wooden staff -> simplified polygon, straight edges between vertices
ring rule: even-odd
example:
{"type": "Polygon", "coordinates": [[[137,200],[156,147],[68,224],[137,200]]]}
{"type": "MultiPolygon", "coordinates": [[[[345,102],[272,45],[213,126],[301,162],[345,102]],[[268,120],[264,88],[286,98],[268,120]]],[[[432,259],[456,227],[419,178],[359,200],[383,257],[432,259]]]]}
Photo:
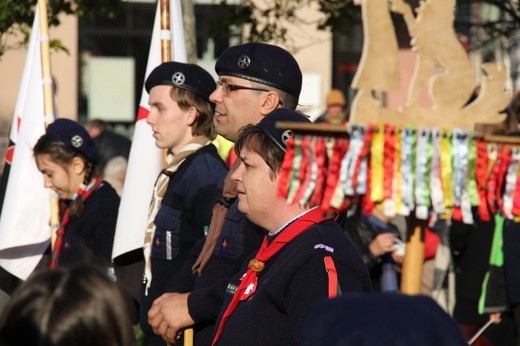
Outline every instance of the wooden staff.
{"type": "Polygon", "coordinates": [[[160,5],[160,15],[161,35],[160,33],[161,41],[161,62],[167,62],[171,61],[171,41],[170,18],[170,7],[169,0],[161,0],[160,5]]]}
{"type": "Polygon", "coordinates": [[[401,285],[400,289],[403,294],[416,295],[421,293],[422,272],[424,259],[424,234],[427,222],[426,220],[418,220],[412,212],[408,218],[406,248],[405,254],[402,267],[401,285]]]}
{"type": "MultiPolygon", "coordinates": [[[[38,0],[40,20],[40,32],[41,56],[42,78],[44,101],[44,107],[45,125],[46,127],[53,122],[55,117],[54,110],[55,109],[54,105],[53,84],[51,72],[48,26],[47,7],[46,0],[38,0]]],[[[50,202],[51,206],[51,216],[50,220],[51,228],[51,246],[53,250],[56,237],[56,231],[59,227],[59,210],[58,199],[55,193],[52,193],[50,202]]]]}
{"type": "MultiPolygon", "coordinates": [[[[161,56],[161,62],[171,62],[171,38],[172,36],[170,28],[170,7],[169,0],[160,0],[160,28],[161,56]]],[[[163,152],[162,162],[164,169],[166,166],[167,148],[163,152]]]]}
{"type": "MultiPolygon", "coordinates": [[[[169,0],[160,0],[160,14],[161,22],[160,20],[161,30],[161,62],[167,62],[171,61],[171,39],[172,35],[170,27],[170,5],[169,0]]],[[[194,333],[193,328],[189,328],[184,331],[184,346],[193,346],[194,337],[194,333]]],[[[166,165],[166,160],[167,150],[163,150],[163,169],[166,165]]]]}

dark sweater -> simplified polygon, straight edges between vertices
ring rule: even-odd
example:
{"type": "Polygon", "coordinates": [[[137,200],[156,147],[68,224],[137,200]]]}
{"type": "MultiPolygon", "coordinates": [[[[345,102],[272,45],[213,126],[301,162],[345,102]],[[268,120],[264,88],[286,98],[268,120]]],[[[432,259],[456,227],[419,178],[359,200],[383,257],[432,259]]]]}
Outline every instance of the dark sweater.
{"type": "Polygon", "coordinates": [[[221,158],[213,145],[208,145],[198,150],[187,158],[179,167],[170,179],[166,193],[154,221],[156,225],[151,255],[152,281],[148,294],[144,295],[144,285],[142,291],[140,311],[140,321],[141,327],[147,336],[151,345],[166,345],[166,341],[154,334],[148,322],[148,312],[154,300],[165,292],[171,279],[183,266],[189,258],[193,247],[196,242],[204,237],[204,230],[209,224],[212,206],[212,197],[217,185],[227,173],[227,166],[221,158]]]}
{"type": "Polygon", "coordinates": [[[83,261],[99,264],[106,267],[110,266],[115,229],[119,207],[120,199],[115,190],[108,183],[104,182],[98,189],[92,191],[90,195],[84,202],[83,211],[79,217],[70,221],[66,227],[59,259],[59,265],[73,265],[83,261]]]}
{"type": "MultiPolygon", "coordinates": [[[[182,293],[191,292],[188,299],[188,308],[190,315],[196,323],[194,339],[194,345],[207,345],[211,344],[214,323],[222,306],[227,285],[229,281],[240,269],[244,261],[249,255],[258,251],[265,233],[261,228],[251,223],[238,209],[238,200],[231,205],[226,217],[221,234],[218,240],[213,254],[201,276],[193,275],[191,268],[199,254],[204,243],[203,238],[193,247],[192,256],[179,273],[170,281],[169,291],[182,293]]],[[[218,188],[217,194],[220,198],[222,190],[218,188]]]]}
{"type": "MultiPolygon", "coordinates": [[[[288,244],[267,262],[264,270],[259,273],[256,292],[247,300],[240,302],[228,320],[218,341],[217,345],[289,345],[298,343],[303,321],[311,309],[321,301],[328,298],[328,287],[329,281],[323,258],[332,255],[336,268],[341,292],[371,292],[371,284],[368,272],[356,248],[345,236],[337,223],[333,221],[326,221],[309,228],[288,244]]],[[[218,323],[233,295],[233,287],[238,286],[240,279],[247,268],[247,260],[241,271],[233,279],[228,286],[225,303],[221,310],[218,323]]]]}

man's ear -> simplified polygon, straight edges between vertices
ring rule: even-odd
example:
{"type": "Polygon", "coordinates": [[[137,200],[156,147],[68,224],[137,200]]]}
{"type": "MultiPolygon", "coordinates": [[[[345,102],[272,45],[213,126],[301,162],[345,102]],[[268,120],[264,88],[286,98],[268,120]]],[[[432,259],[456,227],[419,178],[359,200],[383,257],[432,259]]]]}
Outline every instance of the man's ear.
{"type": "Polygon", "coordinates": [[[280,106],[280,98],[278,94],[274,91],[269,91],[265,93],[265,96],[260,110],[263,115],[265,115],[269,113],[280,106]]]}
{"type": "Polygon", "coordinates": [[[186,123],[188,126],[192,126],[196,120],[198,115],[198,112],[195,107],[191,106],[188,110],[186,117],[186,123]]]}

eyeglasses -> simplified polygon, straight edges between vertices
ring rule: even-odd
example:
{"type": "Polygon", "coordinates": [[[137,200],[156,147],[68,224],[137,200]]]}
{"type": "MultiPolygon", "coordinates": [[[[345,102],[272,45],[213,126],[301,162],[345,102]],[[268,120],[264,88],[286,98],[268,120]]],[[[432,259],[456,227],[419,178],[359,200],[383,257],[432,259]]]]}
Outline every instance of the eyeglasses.
{"type": "Polygon", "coordinates": [[[271,91],[270,90],[258,88],[243,86],[238,85],[230,84],[224,81],[217,80],[216,82],[217,88],[221,86],[224,96],[228,96],[231,91],[242,90],[249,90],[265,92],[271,91]]]}

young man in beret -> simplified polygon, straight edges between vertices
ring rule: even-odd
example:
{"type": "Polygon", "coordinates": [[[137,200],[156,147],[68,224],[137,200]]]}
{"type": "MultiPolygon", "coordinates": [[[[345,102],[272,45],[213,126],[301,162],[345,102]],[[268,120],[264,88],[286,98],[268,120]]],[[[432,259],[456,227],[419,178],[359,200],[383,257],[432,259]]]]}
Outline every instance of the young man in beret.
{"type": "Polygon", "coordinates": [[[150,345],[166,345],[165,341],[153,332],[148,322],[147,313],[155,299],[165,292],[169,279],[179,271],[190,256],[193,245],[204,236],[210,220],[211,200],[218,183],[224,178],[228,170],[226,165],[211,142],[216,136],[213,120],[214,110],[209,98],[215,87],[213,79],[209,73],[197,65],[174,62],[166,62],[155,68],[148,77],[144,85],[149,95],[150,112],[147,119],[158,147],[167,150],[166,167],[157,178],[150,207],[144,247],[145,266],[140,309],[140,323],[150,345]]]}
{"type": "Polygon", "coordinates": [[[318,302],[337,295],[341,292],[361,292],[370,291],[371,283],[367,270],[356,248],[344,235],[342,229],[330,214],[318,207],[309,207],[290,203],[278,194],[278,184],[287,141],[291,131],[276,128],[276,121],[309,122],[296,111],[285,109],[276,109],[256,125],[248,125],[241,131],[234,147],[241,164],[230,176],[237,184],[239,209],[247,218],[267,231],[260,249],[245,261],[240,271],[229,283],[225,302],[219,316],[213,345],[293,345],[298,344],[303,322],[308,313],[318,302]]]}
{"type": "MultiPolygon", "coordinates": [[[[238,209],[236,185],[228,175],[220,188],[219,201],[213,210],[213,214],[207,237],[195,247],[197,251],[192,259],[178,275],[171,280],[170,292],[157,299],[149,312],[149,322],[156,333],[172,343],[182,329],[195,325],[195,345],[206,345],[211,343],[214,324],[221,308],[229,279],[236,274],[245,258],[260,247],[265,231],[249,221],[238,209]]],[[[273,45],[260,43],[247,43],[227,48],[216,61],[215,69],[219,77],[216,90],[209,97],[215,104],[215,117],[217,133],[234,142],[241,128],[250,124],[256,124],[276,108],[296,109],[302,84],[302,74],[298,64],[292,55],[284,49],[273,45]]],[[[239,163],[238,159],[229,171],[233,171],[239,163]]]]}

